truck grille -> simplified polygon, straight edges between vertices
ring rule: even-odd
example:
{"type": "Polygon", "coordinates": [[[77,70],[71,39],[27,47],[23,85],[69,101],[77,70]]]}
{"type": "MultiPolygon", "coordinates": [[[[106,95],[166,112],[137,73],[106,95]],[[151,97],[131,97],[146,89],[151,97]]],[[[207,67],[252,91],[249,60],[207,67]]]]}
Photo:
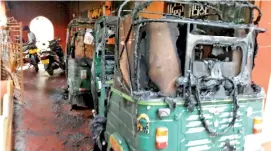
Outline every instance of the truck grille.
{"type": "MultiPolygon", "coordinates": [[[[183,136],[181,139],[181,150],[194,151],[208,151],[212,150],[216,151],[220,150],[224,148],[227,141],[229,141],[231,145],[235,147],[237,151],[242,150],[241,146],[244,140],[244,123],[243,121],[245,117],[243,112],[238,111],[238,118],[235,123],[234,127],[228,130],[224,135],[215,137],[211,137],[207,132],[202,124],[196,111],[192,113],[186,112],[183,113],[186,118],[182,118],[181,122],[182,128],[181,132],[183,136]]],[[[233,114],[231,105],[226,106],[220,106],[212,107],[214,106],[203,107],[203,111],[207,124],[211,131],[220,132],[227,128],[232,119],[233,114]]]]}

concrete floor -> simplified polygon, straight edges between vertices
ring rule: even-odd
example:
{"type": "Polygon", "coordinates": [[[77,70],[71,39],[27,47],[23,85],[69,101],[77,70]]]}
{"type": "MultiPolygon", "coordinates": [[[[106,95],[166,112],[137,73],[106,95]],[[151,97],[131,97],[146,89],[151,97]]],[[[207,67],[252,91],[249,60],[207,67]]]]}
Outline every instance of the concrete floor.
{"type": "Polygon", "coordinates": [[[24,104],[15,103],[15,107],[13,138],[14,136],[14,150],[19,151],[87,151],[91,149],[91,140],[88,127],[91,114],[91,110],[70,111],[70,107],[66,101],[62,99],[62,89],[65,85],[65,78],[61,71],[56,72],[54,76],[50,76],[43,70],[43,66],[40,66],[40,71],[36,74],[33,68],[24,71],[25,82],[25,100],[24,104]]]}

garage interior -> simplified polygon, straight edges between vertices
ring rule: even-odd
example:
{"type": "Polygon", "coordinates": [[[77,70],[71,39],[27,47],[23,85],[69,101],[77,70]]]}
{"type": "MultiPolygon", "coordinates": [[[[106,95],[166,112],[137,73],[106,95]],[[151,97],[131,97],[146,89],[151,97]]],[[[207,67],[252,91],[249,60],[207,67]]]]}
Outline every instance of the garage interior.
{"type": "MultiPolygon", "coordinates": [[[[93,111],[89,107],[88,109],[77,107],[74,109],[66,98],[70,97],[66,95],[67,83],[66,66],[65,70],[59,69],[55,70],[52,76],[45,71],[43,64],[38,63],[39,71],[35,73],[35,68],[28,63],[23,61],[22,45],[23,41],[29,38],[27,34],[23,32],[24,26],[28,26],[36,36],[38,49],[42,49],[44,43],[57,38],[59,43],[63,50],[64,56],[66,55],[69,25],[73,19],[80,18],[84,18],[94,21],[98,19],[102,16],[112,16],[115,10],[120,7],[123,1],[6,1],[0,0],[0,29],[1,33],[9,28],[11,32],[11,36],[21,36],[22,40],[12,41],[9,46],[5,47],[6,43],[1,39],[0,49],[1,53],[1,100],[9,99],[9,103],[5,103],[1,102],[0,106],[4,107],[0,111],[3,117],[1,129],[0,151],[86,151],[95,150],[93,146],[93,138],[91,127],[91,122],[93,118],[93,111]],[[3,96],[7,93],[12,97],[3,96]],[[14,58],[19,59],[15,61],[9,58],[14,58]],[[9,56],[7,60],[4,55],[9,56]],[[16,69],[20,67],[20,71],[16,69]],[[9,62],[16,62],[13,64],[9,62]]],[[[267,31],[257,37],[258,51],[255,61],[255,66],[252,73],[252,81],[260,86],[264,89],[266,94],[263,105],[263,124],[262,149],[265,151],[271,151],[271,121],[269,117],[271,116],[271,92],[270,88],[271,56],[271,21],[270,11],[271,1],[255,1],[254,4],[260,8],[262,12],[262,16],[261,20],[257,26],[267,31]]],[[[164,2],[153,1],[145,10],[147,11],[164,12],[166,7],[164,2]]],[[[142,15],[142,16],[152,18],[160,18],[161,15],[154,14],[142,15]]],[[[86,55],[93,56],[93,50],[86,55]]],[[[77,56],[84,56],[87,54],[80,54],[82,51],[77,56]]],[[[94,49],[90,45],[87,50],[94,49]]]]}

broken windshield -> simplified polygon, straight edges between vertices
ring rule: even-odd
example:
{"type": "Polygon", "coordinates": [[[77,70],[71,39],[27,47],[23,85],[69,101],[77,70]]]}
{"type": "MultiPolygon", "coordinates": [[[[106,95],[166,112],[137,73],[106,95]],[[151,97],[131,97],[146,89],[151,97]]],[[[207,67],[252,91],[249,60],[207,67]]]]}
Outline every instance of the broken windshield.
{"type": "MultiPolygon", "coordinates": [[[[130,15],[124,17],[120,24],[120,35],[119,60],[121,75],[125,84],[130,88],[130,92],[143,91],[160,92],[165,96],[174,96],[178,95],[176,83],[180,77],[187,77],[189,74],[188,70],[193,72],[197,69],[193,67],[193,62],[199,63],[198,68],[201,64],[202,74],[193,73],[199,78],[203,76],[210,76],[209,70],[206,64],[206,60],[211,60],[216,63],[220,62],[221,71],[223,77],[238,77],[244,64],[244,60],[247,59],[247,40],[251,40],[252,44],[248,49],[254,49],[255,35],[263,30],[256,27],[251,27],[243,23],[252,23],[251,13],[254,8],[247,3],[240,2],[240,6],[232,5],[228,5],[228,3],[219,3],[183,2],[189,7],[183,9],[184,13],[175,14],[179,11],[173,11],[169,12],[165,9],[163,13],[157,13],[164,14],[162,18],[148,19],[139,14],[146,13],[156,13],[154,12],[148,12],[147,9],[142,9],[145,2],[140,2],[134,9],[130,15]],[[228,66],[236,69],[228,71],[223,69],[228,66]],[[209,43],[204,42],[200,43],[201,38],[208,39],[209,43]],[[193,8],[196,15],[191,15],[193,8]],[[198,41],[191,40],[195,37],[198,41]],[[226,42],[229,37],[231,42],[226,42]],[[216,44],[211,42],[216,40],[216,44]],[[187,50],[189,50],[189,55],[187,55],[187,50]],[[204,7],[195,7],[195,5],[204,7]],[[201,56],[207,54],[204,58],[201,56]],[[190,38],[190,43],[187,42],[190,38]]],[[[249,70],[246,74],[251,74],[249,70]]],[[[259,17],[255,20],[259,21],[259,17]]],[[[250,65],[251,60],[248,60],[250,65]]]]}
{"type": "MultiPolygon", "coordinates": [[[[138,44],[138,74],[138,86],[140,90],[150,90],[156,92],[161,92],[166,96],[175,96],[177,92],[175,84],[177,79],[182,76],[184,76],[186,59],[187,29],[189,29],[192,34],[199,34],[194,26],[187,28],[187,24],[171,23],[164,22],[162,23],[148,23],[142,26],[139,31],[138,44]]],[[[210,76],[207,66],[212,60],[214,68],[214,74],[221,74],[221,76],[232,77],[237,76],[241,70],[243,52],[241,47],[230,45],[232,44],[209,44],[197,43],[192,51],[193,57],[193,64],[192,71],[196,77],[210,76]],[[196,70],[199,72],[194,72],[196,70]]],[[[224,28],[216,28],[217,35],[230,37],[237,36],[235,29],[225,33],[224,28]]],[[[211,33],[209,36],[213,36],[211,33]]]]}

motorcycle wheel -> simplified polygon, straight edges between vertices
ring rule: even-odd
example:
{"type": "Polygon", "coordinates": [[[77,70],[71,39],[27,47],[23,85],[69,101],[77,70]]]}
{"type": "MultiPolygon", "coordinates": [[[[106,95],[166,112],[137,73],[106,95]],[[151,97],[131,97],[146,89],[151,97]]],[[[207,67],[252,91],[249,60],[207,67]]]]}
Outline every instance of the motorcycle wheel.
{"type": "Polygon", "coordinates": [[[47,71],[47,72],[51,77],[54,73],[54,71],[52,65],[49,65],[46,71],[47,71]]]}
{"type": "Polygon", "coordinates": [[[31,55],[31,62],[34,67],[36,72],[40,71],[39,70],[37,59],[37,56],[35,55],[31,55]]]}
{"type": "Polygon", "coordinates": [[[65,71],[65,63],[61,63],[63,64],[60,66],[61,69],[65,71]]]}
{"type": "Polygon", "coordinates": [[[33,66],[34,66],[36,72],[40,71],[39,70],[38,64],[34,64],[33,66]]]}

